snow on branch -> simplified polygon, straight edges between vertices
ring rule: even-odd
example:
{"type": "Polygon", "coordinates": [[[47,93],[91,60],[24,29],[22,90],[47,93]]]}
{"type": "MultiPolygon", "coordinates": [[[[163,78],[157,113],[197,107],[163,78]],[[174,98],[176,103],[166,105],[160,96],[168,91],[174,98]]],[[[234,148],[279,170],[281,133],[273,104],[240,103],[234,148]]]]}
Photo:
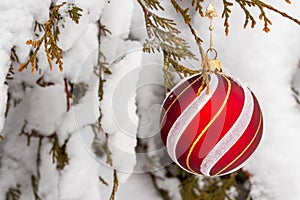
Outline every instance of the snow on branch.
{"type": "MultiPolygon", "coordinates": [[[[51,71],[53,67],[52,65],[52,61],[56,60],[55,62],[58,66],[61,72],[63,69],[63,58],[62,54],[63,50],[57,45],[58,39],[58,35],[60,34],[59,27],[59,23],[63,18],[59,12],[60,8],[68,3],[64,2],[62,4],[58,5],[52,7],[50,11],[50,17],[48,21],[44,24],[38,26],[40,30],[43,30],[44,32],[43,36],[37,40],[31,40],[31,39],[26,42],[27,45],[31,45],[34,49],[34,51],[30,53],[30,56],[27,62],[20,64],[19,71],[22,72],[31,62],[31,69],[32,75],[37,67],[37,54],[44,43],[44,49],[49,65],[51,71]]],[[[70,4],[67,11],[70,17],[74,22],[78,24],[81,16],[82,9],[72,4],[70,4]]]]}

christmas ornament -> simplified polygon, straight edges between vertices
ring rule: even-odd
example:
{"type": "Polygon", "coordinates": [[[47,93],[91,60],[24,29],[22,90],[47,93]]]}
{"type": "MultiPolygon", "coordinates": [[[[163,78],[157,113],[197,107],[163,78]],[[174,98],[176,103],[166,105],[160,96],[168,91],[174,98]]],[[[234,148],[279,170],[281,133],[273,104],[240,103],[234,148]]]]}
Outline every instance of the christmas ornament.
{"type": "MultiPolygon", "coordinates": [[[[188,172],[210,176],[225,175],[241,168],[256,149],[261,139],[263,130],[263,122],[262,113],[258,102],[255,96],[251,90],[235,78],[221,70],[220,63],[216,58],[204,61],[208,68],[207,73],[202,73],[194,75],[183,80],[174,87],[169,93],[162,105],[161,118],[160,124],[162,141],[166,147],[169,154],[173,161],[188,172]]],[[[211,39],[211,47],[207,53],[210,51],[216,52],[212,45],[211,39]]],[[[216,14],[211,15],[207,14],[212,19],[216,14]]],[[[213,28],[211,23],[210,27],[211,33],[213,28]]],[[[207,9],[211,9],[215,12],[210,6],[207,9]]]]}

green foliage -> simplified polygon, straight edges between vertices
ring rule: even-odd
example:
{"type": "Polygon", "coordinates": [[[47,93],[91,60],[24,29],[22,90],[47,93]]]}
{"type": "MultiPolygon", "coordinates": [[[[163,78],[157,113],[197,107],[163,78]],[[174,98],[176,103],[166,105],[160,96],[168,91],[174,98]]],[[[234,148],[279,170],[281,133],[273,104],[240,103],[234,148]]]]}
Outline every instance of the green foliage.
{"type": "Polygon", "coordinates": [[[221,177],[222,178],[204,178],[203,183],[204,181],[205,186],[199,190],[200,194],[199,199],[204,200],[222,200],[226,199],[231,200],[233,198],[228,195],[229,191],[233,189],[233,188],[238,192],[239,190],[236,180],[237,173],[236,172],[229,175],[221,177]]]}
{"type": "MultiPolygon", "coordinates": [[[[189,47],[185,41],[179,37],[180,31],[177,29],[176,24],[173,20],[158,16],[152,10],[164,10],[159,1],[160,0],[137,0],[143,10],[148,37],[149,38],[144,44],[144,51],[149,53],[158,51],[163,53],[164,61],[163,69],[164,77],[165,92],[168,93],[168,88],[172,88],[174,78],[173,74],[177,73],[180,78],[201,72],[202,71],[187,68],[179,63],[180,60],[189,58],[196,59],[193,53],[189,51],[189,47]]],[[[183,200],[217,200],[232,199],[233,197],[229,195],[230,191],[234,190],[238,193],[236,199],[248,199],[250,188],[245,187],[245,183],[249,184],[249,174],[241,170],[232,174],[220,177],[200,177],[187,173],[178,167],[173,174],[171,164],[165,169],[167,172],[166,177],[177,177],[180,181],[180,193],[183,200]]],[[[223,0],[223,11],[222,16],[224,20],[225,34],[229,35],[229,19],[231,15],[231,8],[235,3],[241,8],[245,15],[244,28],[250,24],[253,29],[256,24],[256,19],[250,11],[255,7],[259,9],[260,13],[258,18],[263,21],[263,31],[270,32],[269,26],[273,24],[266,14],[266,9],[279,14],[291,20],[300,25],[300,21],[277,9],[270,5],[258,0],[223,0]]],[[[209,92],[209,86],[208,81],[209,73],[211,73],[209,61],[202,46],[202,39],[198,36],[196,31],[191,24],[192,19],[189,12],[189,8],[182,8],[179,2],[175,0],[169,0],[176,12],[181,15],[184,22],[189,28],[192,35],[194,36],[195,42],[198,45],[200,54],[202,58],[202,69],[203,83],[207,85],[207,92],[209,92]]],[[[170,199],[168,191],[159,187],[157,183],[160,177],[155,176],[155,173],[149,173],[154,187],[160,195],[162,199],[170,199]]],[[[204,0],[192,0],[191,4],[199,14],[200,16],[204,16],[202,4],[204,0]]],[[[138,144],[147,150],[147,144],[138,143],[138,144]]],[[[298,97],[298,93],[294,91],[294,97],[298,97]]],[[[292,3],[288,0],[284,0],[288,3],[292,3]]],[[[298,98],[295,98],[299,102],[298,98]]]]}
{"type": "Polygon", "coordinates": [[[200,195],[200,187],[198,183],[198,177],[194,175],[188,173],[184,171],[181,172],[182,179],[181,183],[179,187],[182,200],[192,200],[199,199],[200,195]]]}
{"type": "Polygon", "coordinates": [[[69,6],[68,10],[69,16],[75,23],[79,24],[80,17],[83,15],[81,14],[83,10],[75,5],[75,4],[72,3],[67,6],[69,6]]]}
{"type": "MultiPolygon", "coordinates": [[[[94,68],[94,74],[99,77],[98,96],[98,100],[101,101],[103,100],[104,91],[103,88],[105,81],[105,76],[109,75],[113,74],[112,73],[108,67],[109,64],[106,62],[106,58],[105,56],[101,51],[101,40],[103,36],[106,36],[111,33],[106,27],[104,24],[103,25],[99,19],[98,21],[98,31],[99,29],[98,38],[98,62],[96,66],[94,68]]],[[[113,166],[113,161],[111,157],[111,152],[109,148],[108,140],[109,140],[108,134],[103,131],[101,123],[102,115],[102,111],[100,106],[99,108],[100,116],[99,116],[97,125],[92,124],[92,128],[96,136],[97,136],[98,133],[104,133],[105,135],[105,143],[103,148],[101,145],[97,145],[97,150],[106,155],[106,161],[112,168],[113,166]]],[[[119,183],[116,169],[114,169],[113,172],[113,182],[111,194],[109,199],[114,200],[119,186],[119,183]]],[[[99,176],[99,179],[103,184],[108,186],[108,184],[103,178],[99,176]]]]}
{"type": "Polygon", "coordinates": [[[202,7],[201,3],[205,1],[203,0],[193,0],[192,2],[192,6],[196,8],[195,9],[200,15],[200,16],[204,17],[203,7],[202,7]]]}
{"type": "Polygon", "coordinates": [[[34,132],[30,133],[25,130],[27,123],[27,121],[25,121],[21,129],[21,134],[20,132],[19,136],[23,136],[22,135],[26,136],[27,140],[27,146],[30,146],[31,138],[32,137],[34,136],[34,132]]]}
{"type": "Polygon", "coordinates": [[[50,154],[52,154],[52,157],[53,163],[56,163],[58,169],[60,170],[64,169],[65,166],[69,164],[69,158],[66,150],[68,141],[68,140],[69,139],[65,140],[64,144],[60,146],[59,143],[58,137],[56,134],[55,137],[54,136],[52,147],[50,151],[50,154]]]}
{"type": "Polygon", "coordinates": [[[40,172],[41,158],[41,152],[42,142],[45,137],[49,138],[53,137],[53,135],[47,136],[45,136],[41,134],[37,131],[33,129],[31,132],[25,131],[27,123],[25,120],[23,127],[22,125],[21,133],[18,135],[22,136],[26,136],[27,140],[27,146],[30,146],[31,142],[31,139],[34,138],[38,139],[37,153],[36,158],[36,174],[31,176],[31,183],[35,200],[41,200],[41,199],[38,194],[39,181],[41,176],[40,172]]]}
{"type": "MultiPolygon", "coordinates": [[[[176,0],[170,0],[177,13],[180,13],[183,17],[184,20],[186,24],[190,23],[192,19],[191,18],[190,13],[189,15],[189,10],[188,6],[186,9],[184,9],[178,4],[176,0]]],[[[196,2],[192,2],[192,4],[194,3],[196,2]]],[[[196,9],[197,11],[197,8],[196,9]]]]}
{"type": "Polygon", "coordinates": [[[225,32],[227,36],[229,33],[229,19],[231,11],[230,6],[234,6],[232,5],[234,4],[226,0],[223,0],[223,7],[224,7],[223,9],[222,18],[225,18],[224,21],[225,32]]]}
{"type": "MultiPolygon", "coordinates": [[[[286,18],[287,18],[293,21],[299,25],[300,25],[300,21],[297,19],[292,17],[284,12],[279,10],[271,5],[259,0],[235,0],[233,1],[239,5],[239,6],[243,11],[245,15],[244,27],[245,29],[250,21],[251,21],[251,28],[255,28],[256,22],[255,17],[251,14],[250,9],[252,7],[257,7],[260,11],[258,18],[263,21],[264,25],[263,27],[263,31],[267,32],[271,31],[270,30],[269,26],[273,24],[272,23],[271,21],[267,16],[265,10],[269,10],[279,14],[286,18]]],[[[229,32],[229,19],[231,11],[230,8],[233,4],[232,2],[227,0],[223,0],[223,7],[224,5],[222,16],[224,19],[225,32],[227,36],[229,32]]],[[[290,4],[291,3],[289,0],[285,0],[286,2],[290,4]]]]}
{"type": "Polygon", "coordinates": [[[56,133],[46,136],[33,129],[29,132],[25,130],[26,128],[27,123],[26,120],[21,130],[20,136],[26,136],[27,140],[27,146],[30,146],[31,143],[31,139],[34,138],[38,139],[38,143],[36,161],[36,175],[32,174],[31,179],[31,183],[35,199],[36,200],[41,200],[41,199],[38,194],[39,183],[41,175],[40,171],[41,159],[41,152],[42,142],[45,138],[52,142],[52,147],[49,153],[52,154],[53,163],[56,163],[59,170],[61,170],[67,165],[69,160],[68,155],[66,150],[68,139],[67,139],[61,147],[59,144],[58,137],[56,133]]]}
{"type": "MultiPolygon", "coordinates": [[[[6,76],[6,81],[8,80],[12,80],[15,73],[14,72],[14,67],[13,65],[16,61],[16,63],[20,63],[19,60],[19,59],[16,53],[15,46],[11,48],[10,59],[11,63],[10,64],[9,70],[6,76]]],[[[7,82],[6,83],[7,85],[7,82]]]]}
{"type": "MultiPolygon", "coordinates": [[[[50,17],[44,25],[36,23],[35,24],[34,30],[38,29],[44,32],[43,36],[37,40],[29,40],[25,43],[32,46],[34,50],[30,54],[29,59],[24,63],[20,64],[19,70],[20,72],[24,70],[31,62],[31,69],[32,75],[37,67],[38,69],[37,62],[37,54],[44,43],[44,49],[49,65],[51,71],[53,67],[52,65],[52,61],[55,61],[61,72],[63,69],[63,58],[62,54],[63,50],[57,44],[58,40],[58,36],[60,32],[59,29],[59,23],[63,18],[59,12],[60,8],[68,3],[64,2],[64,3],[54,6],[52,6],[50,10],[50,17]]],[[[69,16],[75,23],[79,23],[79,20],[81,16],[82,9],[78,8],[73,4],[69,4],[69,8],[68,10],[69,16]]]]}
{"type": "Polygon", "coordinates": [[[165,57],[166,55],[166,64],[167,64],[169,68],[173,69],[175,72],[179,72],[183,74],[185,76],[189,76],[195,74],[200,73],[200,70],[193,70],[184,66],[184,65],[178,63],[177,61],[170,57],[166,54],[165,57]]]}
{"type": "Polygon", "coordinates": [[[159,10],[164,10],[164,9],[161,5],[159,0],[144,0],[144,2],[145,6],[152,10],[154,9],[157,10],[161,9],[159,10]]]}
{"type": "Polygon", "coordinates": [[[35,200],[43,200],[39,197],[38,193],[38,190],[39,180],[35,175],[32,175],[31,178],[31,183],[32,187],[35,200]]]}
{"type": "Polygon", "coordinates": [[[21,187],[18,183],[16,186],[17,187],[10,187],[6,193],[5,198],[5,200],[19,200],[21,196],[20,186],[21,187]]]}
{"type": "MultiPolygon", "coordinates": [[[[98,38],[98,58],[98,62],[97,66],[94,67],[94,74],[99,78],[98,97],[100,102],[103,98],[103,87],[106,80],[104,78],[105,75],[110,75],[113,73],[109,70],[108,65],[110,64],[106,62],[106,58],[104,54],[101,51],[101,37],[104,36],[111,34],[111,33],[106,27],[106,26],[101,23],[99,19],[98,24],[98,31],[99,29],[98,38]]],[[[100,112],[101,114],[101,109],[100,112]]]]}
{"type": "Polygon", "coordinates": [[[159,179],[164,180],[164,179],[155,175],[155,173],[149,172],[149,175],[150,177],[154,187],[159,194],[162,199],[165,200],[169,200],[173,199],[169,196],[169,191],[168,191],[164,189],[159,187],[157,182],[158,180],[159,179]]]}
{"type": "MultiPolygon", "coordinates": [[[[145,41],[144,47],[144,51],[149,53],[157,51],[160,52],[167,52],[173,59],[178,60],[189,58],[190,59],[195,59],[195,55],[189,50],[189,46],[186,41],[177,35],[181,32],[175,27],[176,23],[172,20],[158,16],[158,15],[151,11],[153,9],[157,10],[159,9],[164,10],[158,0],[152,1],[148,0],[148,1],[137,0],[141,7],[144,13],[145,20],[147,32],[149,39],[145,41]]],[[[187,12],[186,10],[182,12],[187,12]]]]}

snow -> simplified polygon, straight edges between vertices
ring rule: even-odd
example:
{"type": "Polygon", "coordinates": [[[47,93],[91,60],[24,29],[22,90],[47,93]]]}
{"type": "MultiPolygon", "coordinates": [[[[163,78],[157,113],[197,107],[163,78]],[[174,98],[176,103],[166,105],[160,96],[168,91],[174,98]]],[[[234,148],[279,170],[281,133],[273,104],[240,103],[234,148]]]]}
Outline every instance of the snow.
{"type": "Polygon", "coordinates": [[[62,84],[55,86],[51,86],[44,88],[40,87],[36,87],[30,92],[29,103],[29,110],[27,118],[27,129],[33,129],[45,135],[51,135],[55,130],[62,118],[62,117],[66,110],[66,97],[60,94],[64,94],[64,87],[62,84]],[[44,115],[51,110],[51,114],[46,116],[44,115]]]}
{"type": "MultiPolygon", "coordinates": [[[[269,196],[273,199],[299,199],[300,195],[299,190],[300,186],[295,177],[300,177],[299,169],[300,163],[294,161],[299,154],[298,142],[300,141],[299,130],[299,126],[300,116],[296,109],[297,105],[291,94],[291,81],[297,67],[299,56],[299,46],[295,45],[300,42],[299,27],[270,13],[274,22],[270,33],[266,34],[257,29],[249,31],[244,31],[237,25],[232,25],[230,35],[226,40],[218,37],[216,40],[220,50],[222,58],[221,59],[224,66],[238,77],[247,82],[256,95],[262,107],[265,127],[263,140],[254,156],[245,167],[254,177],[252,193],[256,193],[256,199],[260,199],[264,196],[269,196]],[[257,190],[261,190],[263,195],[257,197],[257,190]],[[254,181],[258,179],[262,181],[254,181]]],[[[232,16],[232,23],[237,24],[233,20],[239,16],[232,16]]],[[[215,27],[220,27],[218,23],[215,27]]],[[[295,7],[299,4],[294,3],[295,7]]],[[[215,31],[221,31],[219,28],[215,31]]],[[[295,16],[297,12],[293,12],[295,16]]]]}
{"type": "Polygon", "coordinates": [[[90,153],[88,149],[87,149],[91,144],[93,140],[93,132],[90,128],[86,127],[78,130],[78,134],[73,134],[68,142],[67,150],[69,157],[70,155],[69,165],[64,169],[63,174],[60,178],[59,185],[60,188],[59,193],[59,199],[65,200],[78,199],[100,199],[101,194],[98,187],[99,182],[98,173],[98,168],[99,164],[93,156],[89,155],[90,153]]]}
{"type": "MultiPolygon", "coordinates": [[[[136,144],[136,137],[138,125],[138,118],[136,114],[135,94],[137,85],[139,69],[141,61],[142,49],[141,43],[129,41],[123,42],[120,40],[117,55],[115,60],[111,61],[112,65],[110,67],[112,74],[106,77],[106,81],[103,88],[105,96],[100,105],[103,114],[102,121],[103,131],[111,135],[109,141],[109,145],[112,152],[113,163],[115,168],[121,171],[119,175],[121,182],[125,181],[129,176],[128,172],[133,172],[133,168],[136,162],[135,148],[136,144]],[[128,173],[121,173],[122,172],[126,172],[128,173]]],[[[105,42],[102,47],[104,48],[110,43],[105,42]]]]}
{"type": "MultiPolygon", "coordinates": [[[[59,172],[49,152],[53,144],[49,138],[43,138],[41,150],[41,178],[39,182],[39,194],[43,199],[84,200],[108,199],[112,190],[113,170],[105,163],[105,159],[94,154],[93,144],[95,139],[99,139],[102,145],[104,136],[95,136],[90,125],[96,123],[99,115],[98,88],[98,78],[92,73],[98,58],[98,18],[111,31],[111,35],[102,38],[101,47],[113,75],[105,75],[104,98],[100,105],[103,114],[102,123],[104,132],[108,134],[108,144],[112,153],[113,165],[117,170],[120,184],[116,199],[161,199],[152,185],[151,180],[146,172],[151,171],[163,177],[164,167],[171,163],[159,138],[159,113],[164,94],[161,54],[148,55],[142,54],[142,44],[146,36],[144,25],[143,14],[136,2],[131,0],[117,1],[82,1],[76,0],[70,1],[84,10],[79,25],[70,20],[65,12],[66,5],[62,11],[65,28],[61,28],[59,44],[64,49],[64,71],[60,73],[56,67],[50,72],[46,58],[42,51],[38,54],[40,71],[32,75],[29,70],[15,74],[14,79],[5,86],[4,82],[10,63],[10,51],[14,46],[21,63],[28,59],[30,48],[24,41],[36,38],[33,31],[34,22],[45,23],[49,16],[48,12],[51,1],[37,0],[20,1],[14,0],[1,0],[0,5],[0,132],[6,139],[0,143],[0,199],[3,199],[8,188],[21,184],[21,200],[33,199],[30,177],[36,173],[37,138],[32,138],[30,146],[27,146],[26,136],[19,136],[26,120],[25,131],[30,132],[34,128],[42,137],[57,133],[60,145],[68,139],[67,150],[70,159],[69,164],[59,172]],[[71,109],[67,111],[64,79],[74,84],[87,84],[87,89],[82,97],[77,103],[71,102],[71,109]],[[137,138],[148,142],[149,153],[136,153],[137,138]],[[35,83],[40,78],[53,85],[43,87],[35,83]],[[4,121],[8,92],[10,96],[10,109],[4,121]],[[100,175],[110,186],[103,185],[99,180],[100,175]],[[155,166],[148,158],[155,160],[155,166]]],[[[265,128],[263,141],[254,156],[244,168],[250,172],[252,187],[251,194],[254,199],[295,200],[300,199],[299,167],[300,163],[297,159],[300,153],[298,145],[300,141],[299,128],[299,106],[292,95],[291,84],[300,89],[300,76],[298,66],[300,55],[300,28],[277,14],[268,13],[273,23],[270,34],[261,32],[262,26],[259,22],[256,29],[242,29],[244,14],[234,6],[230,20],[230,36],[224,37],[223,22],[219,17],[215,21],[214,44],[224,69],[248,84],[257,96],[263,111],[265,128]]],[[[162,13],[178,22],[182,35],[192,46],[193,52],[197,53],[197,49],[187,28],[165,0],[166,12],[162,13]]],[[[171,199],[180,199],[177,179],[165,179],[158,182],[159,186],[170,191],[171,199]]],[[[204,41],[208,41],[208,21],[196,17],[192,21],[204,41]]],[[[293,2],[292,7],[282,2],[270,1],[274,6],[285,10],[293,16],[300,18],[298,10],[300,2],[293,2]]],[[[199,63],[193,61],[187,64],[192,68],[199,68],[199,63]]],[[[217,3],[219,16],[222,8],[217,3]]],[[[13,63],[16,72],[18,63],[13,63]]]]}

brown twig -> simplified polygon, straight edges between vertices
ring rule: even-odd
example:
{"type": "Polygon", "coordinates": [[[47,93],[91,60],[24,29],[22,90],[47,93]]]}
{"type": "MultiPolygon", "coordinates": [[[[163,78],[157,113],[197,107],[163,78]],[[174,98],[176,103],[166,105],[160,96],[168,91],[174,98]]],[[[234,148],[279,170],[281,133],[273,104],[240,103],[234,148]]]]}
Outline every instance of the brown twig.
{"type": "MultiPolygon", "coordinates": [[[[280,14],[280,15],[293,21],[299,25],[300,25],[300,20],[297,19],[291,16],[286,13],[281,11],[269,4],[263,2],[259,0],[253,0],[256,4],[266,8],[270,10],[275,12],[276,13],[280,14]]],[[[290,4],[291,2],[289,1],[285,1],[290,4]]]]}
{"type": "Polygon", "coordinates": [[[68,85],[67,78],[64,78],[64,84],[65,88],[66,98],[67,111],[69,111],[70,107],[70,99],[69,99],[71,95],[70,94],[68,87],[68,85]]]}
{"type": "MultiPolygon", "coordinates": [[[[191,24],[191,20],[186,20],[186,16],[184,16],[184,12],[177,12],[180,13],[187,26],[189,27],[191,33],[194,37],[194,39],[199,49],[199,52],[201,56],[202,60],[202,65],[201,63],[202,69],[202,77],[203,75],[202,81],[202,85],[206,84],[205,85],[207,88],[206,92],[209,93],[209,80],[208,71],[209,73],[208,59],[206,55],[205,51],[202,45],[203,41],[197,34],[196,31],[191,24]]],[[[171,2],[175,10],[178,10],[178,4],[172,0],[171,1],[171,2]]]]}
{"type": "Polygon", "coordinates": [[[119,184],[118,180],[117,173],[116,169],[114,169],[113,178],[114,176],[113,182],[113,186],[110,198],[110,200],[114,200],[115,198],[116,193],[118,189],[119,184]]]}

